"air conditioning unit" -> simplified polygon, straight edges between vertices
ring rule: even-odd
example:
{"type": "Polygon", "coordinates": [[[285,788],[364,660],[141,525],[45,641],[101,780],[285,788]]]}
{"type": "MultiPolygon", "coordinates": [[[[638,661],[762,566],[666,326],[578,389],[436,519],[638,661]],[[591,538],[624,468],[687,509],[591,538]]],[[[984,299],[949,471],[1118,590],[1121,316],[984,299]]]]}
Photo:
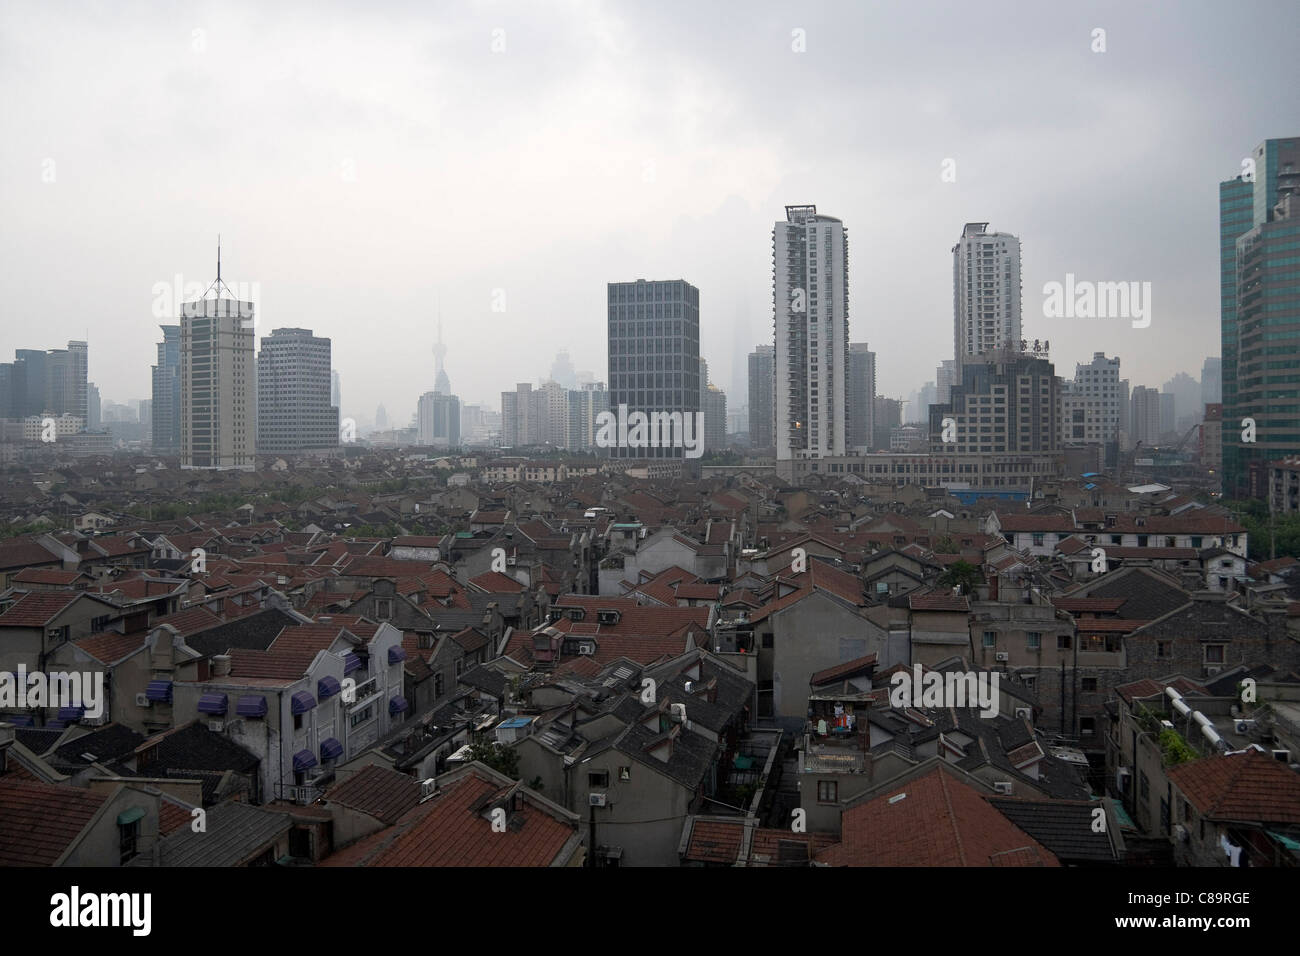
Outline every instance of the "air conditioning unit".
{"type": "Polygon", "coordinates": [[[507,566],[516,566],[517,562],[517,557],[507,557],[506,562],[507,566]]]}
{"type": "Polygon", "coordinates": [[[1028,707],[1015,708],[1015,716],[1018,718],[1022,718],[1032,720],[1033,713],[1032,708],[1028,707]]]}
{"type": "Polygon", "coordinates": [[[593,807],[607,807],[607,794],[603,793],[593,793],[589,793],[589,805],[593,807]]]}
{"type": "Polygon", "coordinates": [[[1212,666],[1208,665],[1204,667],[1205,676],[1214,676],[1220,673],[1223,668],[1217,664],[1212,666]]]}
{"type": "Polygon", "coordinates": [[[437,786],[434,778],[430,777],[421,782],[421,790],[420,797],[421,801],[427,800],[437,793],[437,786]]]}
{"type": "Polygon", "coordinates": [[[208,722],[208,729],[214,732],[222,732],[225,728],[224,722],[219,720],[213,720],[208,722]]]}
{"type": "Polygon", "coordinates": [[[1012,781],[997,781],[992,784],[994,789],[998,794],[1008,795],[1012,794],[1012,781]]]}
{"type": "Polygon", "coordinates": [[[1009,652],[1001,651],[1003,652],[995,652],[995,660],[998,662],[1005,662],[1009,661],[1009,652]]]}
{"type": "Polygon", "coordinates": [[[1234,729],[1237,734],[1248,734],[1252,732],[1257,725],[1257,721],[1253,719],[1243,719],[1235,721],[1234,729]]]}
{"type": "Polygon", "coordinates": [[[670,706],[670,712],[673,719],[679,721],[685,720],[686,716],[686,705],[683,703],[672,703],[670,706]]]}
{"type": "Polygon", "coordinates": [[[150,707],[152,703],[145,692],[140,692],[135,695],[135,705],[139,707],[150,707]]]}

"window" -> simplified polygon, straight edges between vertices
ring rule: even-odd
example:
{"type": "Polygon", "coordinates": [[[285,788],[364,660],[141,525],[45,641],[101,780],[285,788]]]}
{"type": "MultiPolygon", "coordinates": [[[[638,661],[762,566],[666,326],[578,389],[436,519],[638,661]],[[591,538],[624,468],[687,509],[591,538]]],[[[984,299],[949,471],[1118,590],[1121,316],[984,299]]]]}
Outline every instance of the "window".
{"type": "Polygon", "coordinates": [[[445,680],[444,673],[441,671],[435,674],[434,683],[435,698],[439,698],[444,695],[445,687],[445,680]]]}
{"type": "Polygon", "coordinates": [[[1044,543],[1045,535],[1042,533],[1034,533],[1032,536],[1034,546],[1042,546],[1044,543]]]}
{"type": "Polygon", "coordinates": [[[1205,662],[1211,664],[1219,664],[1224,663],[1226,645],[1220,644],[1207,644],[1205,647],[1205,662]]]}
{"type": "Polygon", "coordinates": [[[996,634],[992,631],[984,631],[982,637],[982,646],[988,648],[995,646],[996,634]]]}
{"type": "Polygon", "coordinates": [[[608,788],[609,784],[609,771],[592,771],[588,773],[588,785],[591,790],[599,790],[608,788]]]}
{"type": "Polygon", "coordinates": [[[630,781],[630,766],[620,766],[618,769],[618,779],[621,781],[630,781]]]}
{"type": "Polygon", "coordinates": [[[1026,633],[1026,646],[1028,650],[1037,650],[1041,649],[1041,642],[1042,636],[1041,632],[1031,632],[1026,633]]]}
{"type": "Polygon", "coordinates": [[[1095,734],[1095,717],[1080,717],[1080,733],[1081,737],[1091,736],[1095,734]]]}
{"type": "Polygon", "coordinates": [[[1098,688],[1098,679],[1095,677],[1085,677],[1081,679],[1081,690],[1084,692],[1096,692],[1098,688]]]}
{"type": "Polygon", "coordinates": [[[767,632],[763,634],[762,641],[762,648],[773,648],[774,644],[773,632],[767,632]]]}
{"type": "Polygon", "coordinates": [[[124,864],[137,855],[138,851],[137,846],[141,821],[138,818],[129,822],[119,824],[120,863],[124,864]]]}
{"type": "Polygon", "coordinates": [[[833,803],[837,802],[838,796],[838,785],[836,781],[818,781],[818,785],[817,798],[819,803],[833,803]]]}
{"type": "Polygon", "coordinates": [[[374,709],[373,705],[369,705],[363,709],[354,713],[349,716],[349,725],[352,729],[373,717],[374,709]]]}
{"type": "Polygon", "coordinates": [[[1057,645],[1058,649],[1065,650],[1071,649],[1072,643],[1072,639],[1071,635],[1066,634],[1057,636],[1057,645]]]}
{"type": "Polygon", "coordinates": [[[382,621],[386,621],[391,620],[393,612],[393,603],[391,598],[376,599],[375,606],[376,616],[382,621]]]}
{"type": "Polygon", "coordinates": [[[301,731],[303,728],[303,714],[299,713],[293,715],[294,725],[294,731],[301,731]]]}

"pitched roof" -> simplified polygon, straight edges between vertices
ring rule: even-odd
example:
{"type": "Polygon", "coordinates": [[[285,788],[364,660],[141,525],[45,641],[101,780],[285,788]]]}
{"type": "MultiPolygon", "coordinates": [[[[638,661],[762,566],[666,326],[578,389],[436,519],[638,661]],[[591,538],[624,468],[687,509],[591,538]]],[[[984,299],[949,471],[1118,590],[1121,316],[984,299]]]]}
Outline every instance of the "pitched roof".
{"type": "MultiPolygon", "coordinates": [[[[291,829],[293,822],[288,813],[275,811],[232,800],[213,807],[207,811],[205,831],[196,833],[189,827],[184,827],[161,839],[159,843],[159,865],[166,867],[232,867],[246,864],[291,829]]],[[[150,866],[153,862],[150,854],[141,854],[127,865],[150,866]]]]}
{"type": "Polygon", "coordinates": [[[40,782],[0,779],[0,866],[52,866],[58,861],[103,805],[109,794],[75,787],[48,784],[40,782]]]}
{"type": "Polygon", "coordinates": [[[379,765],[368,765],[328,791],[327,802],[363,812],[389,825],[394,824],[407,812],[420,804],[421,785],[411,777],[379,765]]]}
{"type": "Polygon", "coordinates": [[[326,861],[326,865],[484,867],[550,866],[558,859],[562,850],[579,834],[576,821],[566,822],[535,804],[525,793],[521,807],[511,813],[505,832],[496,832],[482,811],[492,802],[520,789],[520,784],[506,785],[475,767],[465,775],[442,786],[440,793],[407,813],[397,826],[386,829],[326,861]]]}
{"type": "Polygon", "coordinates": [[[843,812],[841,842],[817,855],[818,861],[840,866],[987,866],[993,865],[1060,866],[1057,856],[1001,814],[977,791],[941,764],[931,771],[843,812]]]}
{"type": "Polygon", "coordinates": [[[851,677],[868,670],[876,665],[878,657],[875,652],[825,669],[813,674],[810,679],[810,685],[815,687],[851,677]]]}
{"type": "Polygon", "coordinates": [[[108,665],[115,664],[144,647],[146,635],[142,633],[122,634],[110,631],[93,634],[73,642],[80,649],[101,663],[108,665]]]}
{"type": "Polygon", "coordinates": [[[1014,824],[1046,846],[1061,859],[1074,863],[1085,862],[1115,862],[1116,853],[1106,832],[1096,832],[1093,826],[1093,810],[1101,804],[1088,801],[1035,800],[1006,798],[990,798],[989,802],[1014,824]]]}
{"type": "Polygon", "coordinates": [[[1209,757],[1172,768],[1167,775],[1201,814],[1217,819],[1269,823],[1300,823],[1300,777],[1272,756],[1251,748],[1242,753],[1209,757]]]}
{"type": "Polygon", "coordinates": [[[53,591],[30,591],[25,593],[0,616],[0,627],[38,627],[45,624],[81,596],[81,592],[53,591]]]}
{"type": "Polygon", "coordinates": [[[524,585],[500,572],[489,571],[468,580],[470,585],[489,593],[520,593],[528,590],[524,585]]]}

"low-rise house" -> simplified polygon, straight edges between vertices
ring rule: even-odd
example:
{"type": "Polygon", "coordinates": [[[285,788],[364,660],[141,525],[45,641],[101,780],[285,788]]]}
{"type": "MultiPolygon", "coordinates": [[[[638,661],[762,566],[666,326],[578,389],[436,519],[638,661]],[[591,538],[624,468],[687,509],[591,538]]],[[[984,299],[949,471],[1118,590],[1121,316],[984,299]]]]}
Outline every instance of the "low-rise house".
{"type": "Polygon", "coordinates": [[[397,822],[359,840],[325,860],[325,866],[466,867],[555,867],[582,866],[585,858],[580,817],[483,764],[473,762],[420,785],[420,802],[400,816],[397,822]]]}

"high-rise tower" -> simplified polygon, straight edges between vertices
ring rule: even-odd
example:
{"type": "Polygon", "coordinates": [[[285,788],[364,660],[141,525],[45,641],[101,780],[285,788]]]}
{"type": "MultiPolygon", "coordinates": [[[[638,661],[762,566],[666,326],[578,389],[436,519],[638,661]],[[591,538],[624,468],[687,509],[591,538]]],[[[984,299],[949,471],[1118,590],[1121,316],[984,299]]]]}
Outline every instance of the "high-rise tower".
{"type": "Polygon", "coordinates": [[[848,409],[847,364],[849,328],[847,233],[841,220],[817,213],[815,205],[786,206],[786,220],[773,225],[773,258],[775,378],[773,396],[777,460],[815,458],[846,454],[848,409]]]}

